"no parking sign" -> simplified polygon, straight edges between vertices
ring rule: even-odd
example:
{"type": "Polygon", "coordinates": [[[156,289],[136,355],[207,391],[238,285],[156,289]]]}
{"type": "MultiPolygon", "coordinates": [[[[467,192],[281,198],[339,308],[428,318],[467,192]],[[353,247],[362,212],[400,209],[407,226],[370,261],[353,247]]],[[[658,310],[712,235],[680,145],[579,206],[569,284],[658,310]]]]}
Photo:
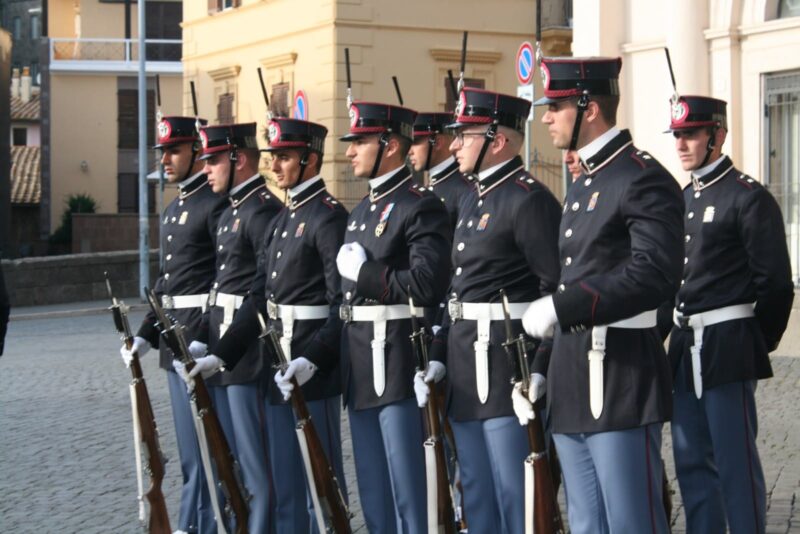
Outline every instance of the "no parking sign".
{"type": "Polygon", "coordinates": [[[292,115],[294,119],[308,121],[308,100],[306,95],[303,90],[298,90],[294,98],[293,115],[292,115]]]}
{"type": "Polygon", "coordinates": [[[524,41],[520,46],[516,54],[515,69],[519,84],[524,85],[530,84],[532,79],[535,64],[533,47],[530,42],[524,41]]]}

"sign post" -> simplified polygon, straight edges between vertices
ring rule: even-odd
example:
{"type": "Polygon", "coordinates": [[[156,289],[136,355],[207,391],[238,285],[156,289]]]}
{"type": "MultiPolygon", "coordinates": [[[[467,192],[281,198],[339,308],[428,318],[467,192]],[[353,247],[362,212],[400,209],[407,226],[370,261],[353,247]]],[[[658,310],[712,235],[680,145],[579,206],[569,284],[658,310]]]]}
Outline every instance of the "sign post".
{"type": "MultiPolygon", "coordinates": [[[[517,96],[528,100],[532,103],[534,99],[534,88],[532,82],[535,64],[535,57],[532,44],[525,40],[520,46],[516,55],[515,68],[515,72],[519,85],[517,89],[517,96]]],[[[526,171],[530,171],[530,160],[531,152],[530,148],[531,132],[531,126],[534,116],[533,106],[532,105],[525,126],[525,165],[526,171]]]]}

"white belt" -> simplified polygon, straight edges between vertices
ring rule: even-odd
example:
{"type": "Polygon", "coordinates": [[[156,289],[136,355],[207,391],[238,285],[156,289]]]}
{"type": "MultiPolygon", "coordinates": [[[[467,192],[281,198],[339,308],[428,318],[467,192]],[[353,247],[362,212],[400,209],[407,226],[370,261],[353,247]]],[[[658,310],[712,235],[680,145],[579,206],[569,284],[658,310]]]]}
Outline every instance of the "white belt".
{"type": "Polygon", "coordinates": [[[693,331],[693,344],[690,349],[695,396],[700,399],[703,393],[701,349],[702,349],[704,327],[732,320],[754,317],[754,303],[733,305],[694,314],[690,316],[684,316],[674,309],[673,320],[678,327],[690,327],[693,331]]]}
{"type": "Polygon", "coordinates": [[[203,312],[205,311],[208,299],[208,294],[197,294],[193,295],[180,295],[176,296],[164,295],[161,296],[161,301],[163,309],[182,309],[195,308],[199,307],[203,312]]]}
{"type": "Polygon", "coordinates": [[[209,305],[214,305],[223,308],[223,320],[220,326],[220,338],[224,335],[232,322],[235,311],[241,307],[244,297],[231,294],[212,292],[209,301],[209,305]]]}
{"type": "MultiPolygon", "coordinates": [[[[448,311],[453,322],[460,320],[470,320],[477,321],[477,338],[473,345],[475,356],[476,382],[478,397],[482,404],[487,403],[489,392],[489,365],[488,361],[491,321],[504,320],[503,307],[501,303],[476,303],[460,302],[452,298],[448,303],[448,311]]],[[[509,303],[509,315],[512,320],[521,319],[530,304],[529,302],[509,303]]]]}
{"type": "Polygon", "coordinates": [[[329,315],[330,311],[330,307],[326,305],[291,305],[277,304],[270,300],[267,300],[267,311],[270,318],[274,320],[279,319],[282,321],[282,335],[280,338],[280,343],[287,360],[291,360],[291,345],[293,337],[293,331],[294,321],[299,320],[313,320],[326,319],[329,315]]]}
{"type": "Polygon", "coordinates": [[[588,352],[589,370],[590,408],[594,419],[599,419],[603,411],[604,397],[604,364],[607,330],[609,328],[634,329],[645,329],[655,327],[657,323],[657,310],[649,310],[632,317],[615,322],[608,325],[594,326],[591,333],[591,348],[588,352]]]}
{"type": "MultiPolygon", "coordinates": [[[[346,322],[372,322],[374,331],[371,343],[373,364],[373,385],[377,396],[382,396],[385,390],[385,360],[386,322],[392,320],[407,319],[411,318],[409,306],[405,305],[391,305],[357,306],[341,305],[340,310],[340,318],[346,322]]],[[[419,317],[425,312],[424,308],[416,307],[416,311],[419,317]]]]}

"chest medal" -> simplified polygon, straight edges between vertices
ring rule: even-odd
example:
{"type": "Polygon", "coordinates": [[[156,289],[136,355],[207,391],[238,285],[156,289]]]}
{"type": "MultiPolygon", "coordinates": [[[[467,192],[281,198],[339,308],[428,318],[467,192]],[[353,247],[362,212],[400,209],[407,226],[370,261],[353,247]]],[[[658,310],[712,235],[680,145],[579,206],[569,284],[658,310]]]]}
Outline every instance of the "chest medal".
{"type": "Polygon", "coordinates": [[[391,203],[385,207],[381,213],[379,222],[375,229],[375,236],[380,237],[384,232],[388,223],[388,219],[395,204],[391,203]]]}

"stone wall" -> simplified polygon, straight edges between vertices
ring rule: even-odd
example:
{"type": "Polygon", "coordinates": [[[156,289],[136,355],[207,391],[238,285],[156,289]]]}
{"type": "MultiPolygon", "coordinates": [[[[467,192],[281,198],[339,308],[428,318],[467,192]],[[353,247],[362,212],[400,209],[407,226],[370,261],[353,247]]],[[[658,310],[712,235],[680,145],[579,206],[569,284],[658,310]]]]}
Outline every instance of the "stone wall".
{"type": "MultiPolygon", "coordinates": [[[[96,214],[74,213],[72,217],[72,253],[81,253],[138,250],[139,230],[139,214],[96,214]]],[[[159,222],[156,215],[149,215],[149,244],[152,249],[158,247],[159,231],[159,222]]]]}
{"type": "MultiPolygon", "coordinates": [[[[2,261],[2,267],[12,307],[44,305],[108,299],[103,272],[108,273],[115,296],[128,298],[139,295],[139,260],[137,251],[125,251],[28,258],[2,261]]],[[[158,274],[158,250],[151,250],[150,259],[150,279],[153,284],[158,274]]]]}

